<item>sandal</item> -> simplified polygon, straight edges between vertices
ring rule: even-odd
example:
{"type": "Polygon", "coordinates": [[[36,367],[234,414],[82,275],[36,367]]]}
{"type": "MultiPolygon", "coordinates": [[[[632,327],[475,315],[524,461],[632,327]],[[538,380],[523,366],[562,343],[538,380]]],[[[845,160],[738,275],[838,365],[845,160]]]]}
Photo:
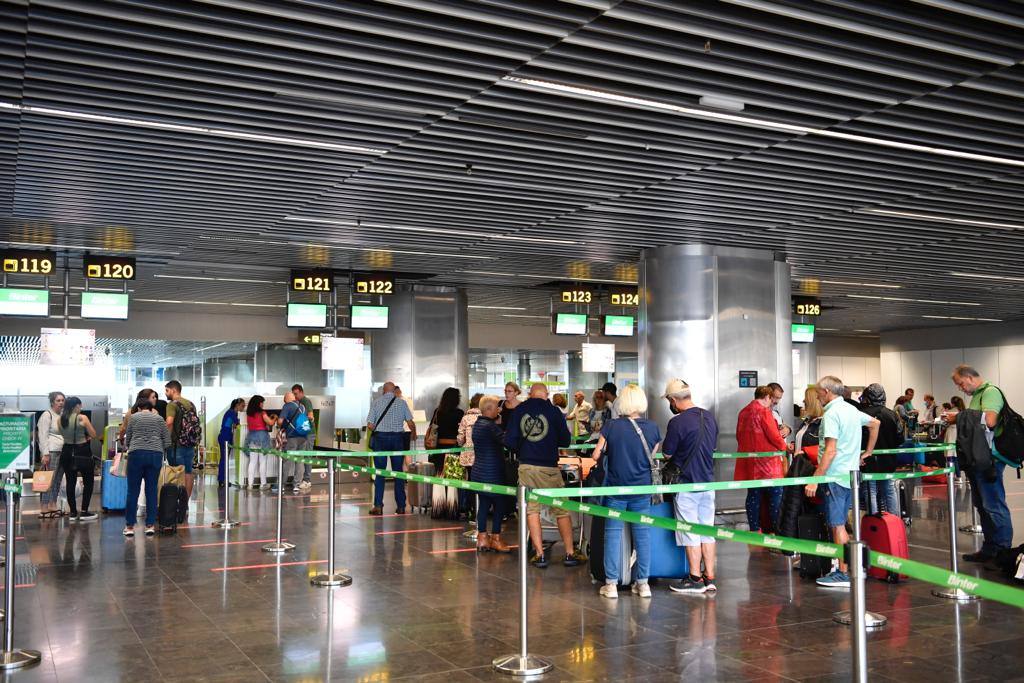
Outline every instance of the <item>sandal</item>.
{"type": "Polygon", "coordinates": [[[59,510],[51,510],[47,511],[39,512],[38,519],[57,519],[63,517],[64,515],[63,511],[59,510]]]}

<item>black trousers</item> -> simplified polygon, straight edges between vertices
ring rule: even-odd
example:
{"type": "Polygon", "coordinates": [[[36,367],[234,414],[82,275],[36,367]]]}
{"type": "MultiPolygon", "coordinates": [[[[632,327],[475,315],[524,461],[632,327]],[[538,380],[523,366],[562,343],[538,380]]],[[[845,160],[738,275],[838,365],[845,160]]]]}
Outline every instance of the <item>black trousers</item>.
{"type": "Polygon", "coordinates": [[[75,459],[69,454],[62,454],[61,461],[61,466],[64,472],[68,503],[70,514],[73,516],[78,514],[75,492],[76,481],[78,474],[82,475],[83,484],[82,507],[83,512],[88,512],[93,492],[95,475],[91,458],[87,471],[77,469],[74,463],[75,459]]]}

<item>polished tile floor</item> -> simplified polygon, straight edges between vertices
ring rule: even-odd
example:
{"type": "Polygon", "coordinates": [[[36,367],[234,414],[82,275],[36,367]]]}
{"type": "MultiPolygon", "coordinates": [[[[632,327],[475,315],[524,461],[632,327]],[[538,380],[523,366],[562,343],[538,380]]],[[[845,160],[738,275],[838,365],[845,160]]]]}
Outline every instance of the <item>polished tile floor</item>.
{"type": "MultiPolygon", "coordinates": [[[[225,534],[209,526],[218,514],[218,491],[213,485],[196,494],[188,527],[169,537],[123,539],[121,516],[112,513],[87,526],[37,519],[35,499],[27,499],[18,529],[15,646],[41,650],[42,664],[9,676],[16,681],[357,681],[362,682],[512,680],[490,671],[492,657],[517,651],[517,569],[515,556],[476,555],[459,524],[418,515],[367,517],[369,486],[347,482],[338,487],[337,531],[339,565],[355,578],[351,588],[312,588],[307,578],[325,567],[327,528],[326,485],[317,485],[309,495],[285,497],[284,536],[298,547],[280,560],[261,552],[260,546],[274,536],[275,496],[256,492],[232,496],[232,510],[246,524],[225,534]]],[[[848,605],[848,595],[801,582],[784,557],[730,542],[721,546],[717,596],[679,596],[657,584],[652,601],[623,595],[616,603],[598,597],[585,568],[530,570],[531,651],[552,658],[557,667],[543,681],[691,681],[850,680],[849,630],[831,622],[831,613],[848,605]]],[[[889,627],[870,635],[869,652],[872,681],[1024,681],[1024,613],[992,602],[955,605],[930,596],[930,586],[914,581],[896,586],[871,581],[868,608],[888,615],[889,627]]],[[[912,557],[939,565],[947,562],[944,488],[915,487],[912,557]]],[[[1007,477],[1017,528],[1024,529],[1024,484],[1007,477]]],[[[960,535],[961,549],[974,549],[975,537],[960,535]]],[[[995,579],[995,574],[970,565],[967,569],[995,579]]]]}

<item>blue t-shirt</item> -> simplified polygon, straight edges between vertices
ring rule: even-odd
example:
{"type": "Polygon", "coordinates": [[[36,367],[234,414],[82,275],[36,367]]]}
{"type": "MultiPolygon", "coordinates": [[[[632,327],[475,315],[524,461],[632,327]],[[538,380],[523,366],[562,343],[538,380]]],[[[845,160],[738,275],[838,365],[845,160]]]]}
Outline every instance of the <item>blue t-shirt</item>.
{"type": "Polygon", "coordinates": [[[564,415],[559,408],[544,399],[530,398],[515,409],[505,429],[505,445],[518,454],[519,463],[544,467],[557,467],[559,456],[558,449],[569,446],[572,438],[564,415]]]}
{"type": "Polygon", "coordinates": [[[234,427],[239,424],[240,420],[237,412],[231,409],[229,409],[223,417],[219,437],[219,441],[229,441],[232,439],[234,427]]]}
{"type": "Polygon", "coordinates": [[[714,481],[714,466],[713,453],[718,439],[718,425],[710,412],[701,408],[695,407],[683,411],[672,418],[668,424],[662,451],[681,471],[680,483],[705,483],[714,481]],[[700,437],[702,419],[704,436],[699,445],[695,443],[700,437]]]}
{"type": "MultiPolygon", "coordinates": [[[[652,484],[650,464],[639,437],[629,419],[622,417],[605,422],[600,434],[606,441],[605,449],[601,456],[605,472],[604,486],[643,486],[652,484]]],[[[655,422],[637,417],[635,421],[640,428],[653,455],[654,448],[662,438],[655,422]]]]}
{"type": "MultiPolygon", "coordinates": [[[[860,470],[860,463],[862,427],[867,426],[873,418],[850,405],[841,398],[836,398],[825,405],[819,435],[822,442],[828,439],[836,439],[836,453],[825,475],[849,477],[849,471],[860,470]]],[[[849,489],[849,481],[837,482],[841,486],[849,489]]]]}
{"type": "Polygon", "coordinates": [[[305,412],[304,407],[299,403],[294,401],[285,405],[279,413],[280,424],[286,425],[286,436],[289,438],[305,437],[307,435],[301,435],[297,433],[294,427],[294,421],[299,414],[305,412]]]}

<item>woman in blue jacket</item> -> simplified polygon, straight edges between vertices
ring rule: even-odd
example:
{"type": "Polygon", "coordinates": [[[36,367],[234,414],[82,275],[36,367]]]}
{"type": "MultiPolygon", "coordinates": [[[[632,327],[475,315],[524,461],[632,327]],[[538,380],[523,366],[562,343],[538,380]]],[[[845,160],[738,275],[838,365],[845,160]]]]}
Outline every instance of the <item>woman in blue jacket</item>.
{"type": "MultiPolygon", "coordinates": [[[[496,423],[500,411],[498,396],[488,395],[480,399],[479,408],[481,414],[473,425],[472,436],[475,458],[471,473],[471,481],[488,484],[504,484],[505,466],[503,441],[504,435],[502,428],[496,423]]],[[[504,509],[504,496],[482,492],[478,495],[477,518],[478,531],[477,538],[477,552],[492,552],[509,553],[512,549],[503,542],[500,535],[504,509]],[[491,532],[487,533],[487,523],[489,515],[491,519],[491,532]]]]}
{"type": "Polygon", "coordinates": [[[223,416],[220,431],[218,437],[218,444],[221,458],[218,467],[218,482],[219,488],[224,488],[226,481],[225,463],[230,455],[230,449],[234,442],[233,430],[239,426],[240,421],[239,412],[245,409],[245,399],[236,397],[232,402],[229,408],[223,416]]]}

